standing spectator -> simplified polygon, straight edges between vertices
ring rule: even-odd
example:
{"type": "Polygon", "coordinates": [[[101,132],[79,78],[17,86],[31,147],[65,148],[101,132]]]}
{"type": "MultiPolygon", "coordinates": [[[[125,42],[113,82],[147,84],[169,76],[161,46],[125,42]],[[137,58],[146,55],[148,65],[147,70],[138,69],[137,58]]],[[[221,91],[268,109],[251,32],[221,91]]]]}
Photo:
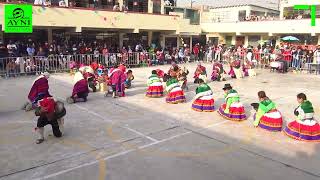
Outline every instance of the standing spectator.
{"type": "Polygon", "coordinates": [[[6,63],[5,65],[5,60],[3,59],[1,59],[7,57],[8,51],[4,44],[1,42],[0,43],[0,67],[1,69],[5,69],[6,63]]]}
{"type": "Polygon", "coordinates": [[[320,64],[320,47],[318,47],[316,51],[314,53],[315,63],[320,64]]]}
{"type": "Polygon", "coordinates": [[[15,51],[16,53],[17,48],[16,44],[15,44],[10,40],[7,46],[9,56],[12,57],[16,56],[15,55],[15,51]]]}
{"type": "Polygon", "coordinates": [[[33,47],[34,46],[29,44],[27,47],[26,52],[27,50],[28,56],[34,56],[35,52],[35,48],[33,47]]]}
{"type": "Polygon", "coordinates": [[[301,51],[301,47],[300,49],[299,47],[297,51],[294,51],[293,56],[293,58],[292,67],[297,70],[301,68],[301,62],[303,54],[302,49],[301,51]]]}
{"type": "Polygon", "coordinates": [[[206,54],[207,58],[207,62],[212,62],[213,53],[212,49],[213,48],[209,46],[206,54]]]}
{"type": "Polygon", "coordinates": [[[119,3],[116,3],[113,8],[113,11],[120,11],[120,8],[119,3]]]}
{"type": "Polygon", "coordinates": [[[220,61],[221,59],[220,60],[222,48],[221,45],[218,45],[215,50],[215,59],[216,61],[220,61]]]}
{"type": "Polygon", "coordinates": [[[66,7],[66,2],[64,0],[60,0],[59,3],[59,7],[66,7]]]}
{"type": "Polygon", "coordinates": [[[200,50],[199,43],[197,44],[193,47],[193,53],[195,57],[195,60],[198,61],[199,59],[199,54],[200,50]]]}
{"type": "Polygon", "coordinates": [[[99,0],[93,0],[94,6],[94,8],[99,8],[99,0]]]}
{"type": "Polygon", "coordinates": [[[15,76],[16,72],[16,64],[14,60],[13,59],[6,65],[7,77],[15,76]]]}
{"type": "Polygon", "coordinates": [[[307,51],[306,56],[306,63],[312,63],[313,59],[313,52],[314,51],[311,50],[307,51]]]}

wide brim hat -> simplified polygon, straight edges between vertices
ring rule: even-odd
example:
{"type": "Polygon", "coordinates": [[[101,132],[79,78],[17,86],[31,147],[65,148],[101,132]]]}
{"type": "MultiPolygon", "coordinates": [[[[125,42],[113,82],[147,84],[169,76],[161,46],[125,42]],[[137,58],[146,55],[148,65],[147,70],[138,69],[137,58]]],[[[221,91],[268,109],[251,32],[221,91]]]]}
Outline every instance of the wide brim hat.
{"type": "Polygon", "coordinates": [[[232,86],[229,84],[225,84],[223,88],[223,90],[230,89],[232,89],[232,86]]]}

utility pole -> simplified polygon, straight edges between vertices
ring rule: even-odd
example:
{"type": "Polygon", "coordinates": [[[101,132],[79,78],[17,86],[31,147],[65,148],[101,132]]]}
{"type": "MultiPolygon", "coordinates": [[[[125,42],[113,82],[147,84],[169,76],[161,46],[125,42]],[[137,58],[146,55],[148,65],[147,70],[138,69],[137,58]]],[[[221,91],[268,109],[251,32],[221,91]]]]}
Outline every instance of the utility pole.
{"type": "Polygon", "coordinates": [[[197,1],[190,0],[191,8],[193,7],[193,3],[197,1]]]}

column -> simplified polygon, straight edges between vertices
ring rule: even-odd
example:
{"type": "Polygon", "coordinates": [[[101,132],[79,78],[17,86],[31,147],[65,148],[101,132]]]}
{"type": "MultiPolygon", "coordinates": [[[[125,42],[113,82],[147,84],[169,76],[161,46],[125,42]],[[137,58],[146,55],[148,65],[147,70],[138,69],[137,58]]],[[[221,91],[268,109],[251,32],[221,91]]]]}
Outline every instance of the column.
{"type": "Polygon", "coordinates": [[[193,38],[194,37],[190,36],[190,44],[189,46],[191,49],[192,52],[193,42],[193,38]]]}
{"type": "Polygon", "coordinates": [[[165,14],[164,1],[162,0],[160,1],[161,5],[161,14],[165,14]]]}
{"type": "Polygon", "coordinates": [[[153,1],[152,0],[148,0],[148,13],[153,13],[153,1]]]}
{"type": "Polygon", "coordinates": [[[124,33],[119,33],[119,48],[121,49],[123,46],[123,39],[124,33]]]}
{"type": "Polygon", "coordinates": [[[231,45],[236,45],[236,36],[234,35],[232,36],[231,45]]]}
{"type": "Polygon", "coordinates": [[[320,42],[320,35],[318,35],[318,43],[317,43],[319,46],[320,42]]]}
{"type": "Polygon", "coordinates": [[[281,41],[281,37],[280,36],[276,36],[276,46],[279,45],[280,46],[281,41]]]}
{"type": "Polygon", "coordinates": [[[148,45],[150,46],[152,43],[153,35],[152,31],[148,31],[148,45]]]}
{"type": "Polygon", "coordinates": [[[180,46],[180,38],[181,37],[177,36],[177,48],[181,47],[180,46]]]}
{"type": "Polygon", "coordinates": [[[48,28],[47,32],[48,30],[48,35],[47,40],[49,44],[52,43],[53,40],[52,35],[52,30],[53,29],[49,28],[48,28]]]}
{"type": "Polygon", "coordinates": [[[160,44],[162,48],[165,48],[165,37],[167,36],[163,35],[160,35],[160,44]]]}
{"type": "Polygon", "coordinates": [[[118,0],[119,6],[121,11],[123,11],[124,0],[118,0]]]}
{"type": "Polygon", "coordinates": [[[246,17],[250,16],[251,14],[251,10],[248,6],[248,9],[246,9],[246,17]]]}
{"type": "Polygon", "coordinates": [[[244,41],[244,47],[248,47],[249,43],[249,36],[245,36],[244,41]]]}
{"type": "Polygon", "coordinates": [[[4,42],[4,31],[0,31],[0,40],[3,44],[4,42]]]}

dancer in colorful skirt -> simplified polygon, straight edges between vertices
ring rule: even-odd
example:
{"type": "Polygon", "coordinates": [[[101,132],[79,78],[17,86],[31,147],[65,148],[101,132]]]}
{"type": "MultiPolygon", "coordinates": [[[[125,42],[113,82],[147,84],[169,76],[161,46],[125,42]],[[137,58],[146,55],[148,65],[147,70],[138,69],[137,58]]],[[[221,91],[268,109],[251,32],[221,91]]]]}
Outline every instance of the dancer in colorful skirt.
{"type": "Polygon", "coordinates": [[[158,71],[154,70],[153,69],[152,74],[149,78],[147,84],[148,84],[148,88],[146,94],[147,97],[154,98],[162,97],[163,95],[163,86],[161,81],[157,74],[157,72],[158,71]]]}
{"type": "Polygon", "coordinates": [[[210,87],[201,79],[199,79],[199,84],[200,84],[196,89],[196,94],[195,99],[192,105],[192,109],[196,111],[203,112],[213,112],[214,110],[214,104],[213,93],[210,87]]]}
{"type": "Polygon", "coordinates": [[[176,104],[185,102],[186,100],[184,93],[179,84],[178,80],[175,78],[171,77],[166,83],[166,90],[168,93],[166,98],[166,102],[172,104],[176,104]]]}
{"type": "Polygon", "coordinates": [[[37,105],[38,101],[46,97],[51,97],[51,95],[49,93],[49,88],[48,79],[50,75],[48,72],[45,72],[35,79],[28,95],[29,102],[25,103],[22,109],[26,111],[29,111],[33,109],[38,106],[37,105]]]}
{"type": "Polygon", "coordinates": [[[52,127],[53,134],[54,136],[59,138],[63,135],[64,125],[64,118],[63,118],[66,114],[66,110],[63,103],[58,101],[57,102],[51,97],[47,97],[45,98],[44,98],[38,102],[39,105],[36,110],[35,113],[36,116],[39,116],[37,123],[37,127],[35,129],[39,136],[36,142],[36,144],[41,144],[44,140],[44,128],[45,126],[50,124],[52,127]]]}
{"type": "Polygon", "coordinates": [[[306,95],[303,93],[301,93],[297,95],[297,100],[300,105],[295,109],[294,113],[296,117],[296,120],[288,124],[284,131],[286,135],[297,140],[307,141],[318,142],[320,141],[320,126],[318,122],[314,119],[314,109],[312,104],[309,100],[308,102],[306,95]]]}
{"type": "Polygon", "coordinates": [[[80,71],[76,73],[74,79],[74,84],[75,82],[73,89],[72,96],[66,99],[69,104],[79,102],[85,102],[87,101],[87,97],[89,92],[88,83],[86,79],[84,79],[83,75],[80,71]]]}
{"type": "Polygon", "coordinates": [[[240,101],[240,98],[236,90],[232,89],[231,85],[226,83],[223,89],[225,93],[225,99],[226,103],[220,106],[218,113],[225,118],[230,120],[237,121],[241,121],[246,120],[247,116],[246,118],[245,110],[243,105],[240,101]]]}
{"type": "Polygon", "coordinates": [[[267,97],[265,92],[263,91],[259,91],[258,94],[259,100],[260,102],[257,107],[257,112],[254,116],[254,123],[253,123],[255,127],[259,127],[258,126],[263,129],[270,131],[281,131],[282,129],[282,124],[283,122],[281,113],[276,109],[275,103],[274,103],[267,97]]]}

